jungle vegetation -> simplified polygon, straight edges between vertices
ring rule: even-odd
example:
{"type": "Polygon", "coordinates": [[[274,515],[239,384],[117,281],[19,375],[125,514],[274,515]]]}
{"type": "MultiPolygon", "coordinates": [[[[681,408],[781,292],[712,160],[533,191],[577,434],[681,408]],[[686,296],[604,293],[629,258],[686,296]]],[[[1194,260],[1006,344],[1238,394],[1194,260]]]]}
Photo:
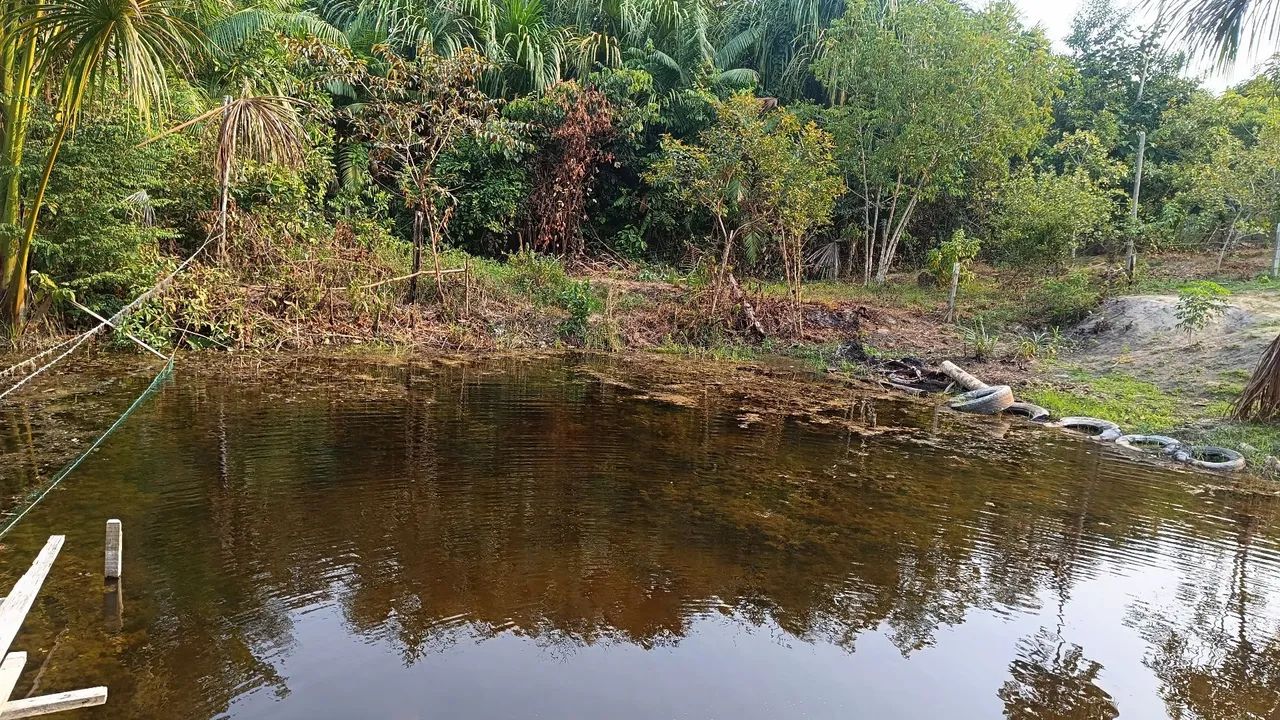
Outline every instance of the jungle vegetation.
{"type": "Polygon", "coordinates": [[[1226,92],[1213,93],[1196,80],[1193,53],[1229,57],[1243,45],[1273,41],[1271,3],[1188,0],[1155,17],[1103,0],[1085,2],[1061,53],[1006,0],[970,4],[946,0],[308,0],[11,0],[0,15],[0,180],[0,326],[15,339],[31,324],[64,329],[72,297],[105,313],[122,306],[199,247],[205,250],[179,291],[147,305],[134,322],[172,339],[242,346],[259,328],[244,309],[264,307],[277,326],[344,313],[402,323],[401,305],[436,303],[434,321],[455,322],[473,298],[445,282],[442,271],[474,260],[496,277],[513,277],[580,320],[602,301],[578,283],[541,272],[549,255],[571,264],[626,263],[701,273],[709,289],[703,312],[717,316],[735,305],[736,276],[785,280],[797,304],[805,278],[822,277],[875,287],[895,272],[937,264],[963,244],[965,257],[1072,281],[1071,258],[1187,248],[1228,253],[1242,243],[1266,241],[1280,216],[1280,62],[1226,92]],[[1131,204],[1136,158],[1144,132],[1146,164],[1136,214],[1131,204]]]}

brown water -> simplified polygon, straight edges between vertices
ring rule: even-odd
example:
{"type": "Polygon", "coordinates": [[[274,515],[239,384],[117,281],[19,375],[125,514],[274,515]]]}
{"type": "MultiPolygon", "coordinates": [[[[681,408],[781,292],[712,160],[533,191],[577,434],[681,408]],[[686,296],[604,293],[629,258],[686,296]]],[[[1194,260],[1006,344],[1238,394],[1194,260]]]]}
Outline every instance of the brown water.
{"type": "MultiPolygon", "coordinates": [[[[106,683],[110,704],[68,718],[467,718],[927,718],[1280,718],[1280,539],[1271,502],[1195,492],[1203,477],[1137,463],[1100,445],[1026,425],[972,421],[892,399],[851,399],[859,417],[907,429],[877,436],[770,415],[744,415],[741,397],[723,384],[684,402],[657,400],[611,361],[567,358],[430,368],[299,367],[256,378],[185,370],[5,538],[0,579],[7,588],[51,532],[67,533],[67,544],[16,647],[33,655],[18,694],[28,692],[40,664],[39,693],[106,683]],[[106,601],[100,576],[103,520],[121,517],[126,531],[122,609],[106,601]]],[[[70,419],[125,406],[150,378],[136,373],[87,394],[63,413],[70,419]]],[[[55,436],[17,432],[21,407],[3,411],[7,484],[48,471],[13,460],[17,447],[55,436]]]]}

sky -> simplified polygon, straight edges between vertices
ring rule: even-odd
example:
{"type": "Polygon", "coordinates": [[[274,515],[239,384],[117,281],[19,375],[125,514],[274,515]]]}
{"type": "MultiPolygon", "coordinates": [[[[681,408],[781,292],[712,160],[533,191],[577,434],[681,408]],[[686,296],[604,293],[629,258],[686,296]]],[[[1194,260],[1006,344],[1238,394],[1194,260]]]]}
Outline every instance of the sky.
{"type": "MultiPolygon", "coordinates": [[[[1048,36],[1059,50],[1065,50],[1064,39],[1070,32],[1071,22],[1083,0],[1014,0],[1029,25],[1040,24],[1045,28],[1048,36]]],[[[1206,86],[1214,90],[1220,91],[1251,76],[1254,66],[1259,63],[1258,53],[1252,53],[1250,57],[1243,57],[1236,67],[1227,72],[1210,72],[1200,67],[1196,74],[1202,75],[1206,86]]]]}

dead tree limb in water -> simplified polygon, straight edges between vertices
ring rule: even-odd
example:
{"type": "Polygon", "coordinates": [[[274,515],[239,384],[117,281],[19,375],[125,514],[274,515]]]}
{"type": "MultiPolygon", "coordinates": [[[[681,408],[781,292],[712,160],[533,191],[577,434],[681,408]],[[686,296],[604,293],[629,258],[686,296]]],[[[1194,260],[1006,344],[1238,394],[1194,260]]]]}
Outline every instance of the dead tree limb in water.
{"type": "Polygon", "coordinates": [[[1280,415],[1280,335],[1268,347],[1234,408],[1233,416],[1235,420],[1248,421],[1265,421],[1274,419],[1280,415]]]}
{"type": "Polygon", "coordinates": [[[742,291],[736,278],[732,273],[728,273],[727,277],[733,297],[733,300],[741,305],[745,316],[748,322],[748,329],[763,339],[767,336],[758,320],[753,307],[742,291]]]}

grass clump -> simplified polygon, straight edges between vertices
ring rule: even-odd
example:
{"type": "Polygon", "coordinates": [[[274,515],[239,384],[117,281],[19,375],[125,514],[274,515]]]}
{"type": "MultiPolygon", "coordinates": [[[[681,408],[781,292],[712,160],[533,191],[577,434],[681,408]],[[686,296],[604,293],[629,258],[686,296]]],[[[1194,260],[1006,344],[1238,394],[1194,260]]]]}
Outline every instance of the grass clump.
{"type": "Polygon", "coordinates": [[[1268,456],[1280,456],[1280,425],[1272,423],[1248,423],[1230,422],[1216,427],[1193,439],[1199,443],[1235,449],[1244,455],[1249,467],[1256,472],[1262,472],[1268,456]]]}
{"type": "Polygon", "coordinates": [[[1181,418],[1176,400],[1153,384],[1119,373],[1092,376],[1082,372],[1075,372],[1071,374],[1072,388],[1033,388],[1025,393],[1027,399],[1050,410],[1056,416],[1086,416],[1109,420],[1118,424],[1127,432],[1154,432],[1166,430],[1177,425],[1181,418]]]}

